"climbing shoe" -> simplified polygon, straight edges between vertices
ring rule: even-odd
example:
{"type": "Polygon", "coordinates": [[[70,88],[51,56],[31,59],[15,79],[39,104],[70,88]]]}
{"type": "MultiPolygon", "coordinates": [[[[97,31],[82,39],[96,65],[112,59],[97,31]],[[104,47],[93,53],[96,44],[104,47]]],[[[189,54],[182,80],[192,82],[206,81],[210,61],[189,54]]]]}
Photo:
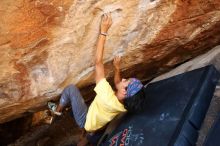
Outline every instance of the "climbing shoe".
{"type": "Polygon", "coordinates": [[[61,116],[63,114],[61,112],[57,112],[56,110],[57,106],[56,104],[52,102],[48,102],[48,107],[52,114],[53,113],[55,115],[61,116]]]}

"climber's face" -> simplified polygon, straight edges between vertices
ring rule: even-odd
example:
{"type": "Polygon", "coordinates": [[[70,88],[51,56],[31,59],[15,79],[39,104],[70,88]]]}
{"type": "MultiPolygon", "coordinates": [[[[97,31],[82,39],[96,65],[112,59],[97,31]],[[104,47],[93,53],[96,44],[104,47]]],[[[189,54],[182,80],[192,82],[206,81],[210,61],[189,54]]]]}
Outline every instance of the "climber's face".
{"type": "Polygon", "coordinates": [[[126,89],[127,91],[127,87],[130,81],[129,79],[122,79],[117,85],[116,83],[116,88],[117,90],[116,95],[119,100],[119,101],[123,101],[126,96],[127,92],[126,89]]]}

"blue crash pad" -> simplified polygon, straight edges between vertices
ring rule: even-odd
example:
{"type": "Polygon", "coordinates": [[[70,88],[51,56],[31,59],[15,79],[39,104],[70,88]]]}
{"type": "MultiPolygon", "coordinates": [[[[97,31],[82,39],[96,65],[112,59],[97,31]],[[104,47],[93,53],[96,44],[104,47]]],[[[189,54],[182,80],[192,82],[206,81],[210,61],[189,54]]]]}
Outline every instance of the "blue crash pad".
{"type": "Polygon", "coordinates": [[[195,145],[198,135],[198,131],[200,128],[203,121],[211,100],[219,77],[218,71],[212,66],[208,66],[198,69],[185,73],[160,81],[149,84],[145,89],[145,93],[148,100],[145,110],[142,113],[134,115],[130,114],[126,115],[116,129],[102,141],[101,145],[108,146],[155,146],[188,146],[195,145]]]}

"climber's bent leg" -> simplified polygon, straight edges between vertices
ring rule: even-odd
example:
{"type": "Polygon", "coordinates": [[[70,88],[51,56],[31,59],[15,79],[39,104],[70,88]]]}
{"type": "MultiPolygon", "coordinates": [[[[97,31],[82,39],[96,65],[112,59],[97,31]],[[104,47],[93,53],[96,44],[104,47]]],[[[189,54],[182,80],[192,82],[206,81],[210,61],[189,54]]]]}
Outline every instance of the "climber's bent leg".
{"type": "Polygon", "coordinates": [[[83,128],[86,120],[86,117],[88,108],[84,101],[83,97],[81,96],[80,92],[77,87],[71,84],[72,85],[67,86],[64,90],[61,96],[60,101],[60,105],[59,105],[61,108],[65,106],[69,103],[71,103],[72,110],[73,114],[74,117],[76,122],[80,128],[83,128]]]}

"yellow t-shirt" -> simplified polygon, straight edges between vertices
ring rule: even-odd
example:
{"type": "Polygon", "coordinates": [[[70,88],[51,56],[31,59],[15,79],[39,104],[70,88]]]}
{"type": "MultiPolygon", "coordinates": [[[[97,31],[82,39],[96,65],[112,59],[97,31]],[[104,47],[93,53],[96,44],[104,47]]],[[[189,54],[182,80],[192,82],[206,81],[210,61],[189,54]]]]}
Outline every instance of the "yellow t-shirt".
{"type": "Polygon", "coordinates": [[[99,129],[103,127],[117,115],[122,112],[125,112],[126,110],[124,107],[124,105],[120,103],[115,95],[113,90],[110,85],[106,80],[105,77],[104,79],[100,80],[94,89],[97,95],[91,104],[88,110],[88,111],[84,128],[86,129],[84,130],[91,132],[99,129]]]}

